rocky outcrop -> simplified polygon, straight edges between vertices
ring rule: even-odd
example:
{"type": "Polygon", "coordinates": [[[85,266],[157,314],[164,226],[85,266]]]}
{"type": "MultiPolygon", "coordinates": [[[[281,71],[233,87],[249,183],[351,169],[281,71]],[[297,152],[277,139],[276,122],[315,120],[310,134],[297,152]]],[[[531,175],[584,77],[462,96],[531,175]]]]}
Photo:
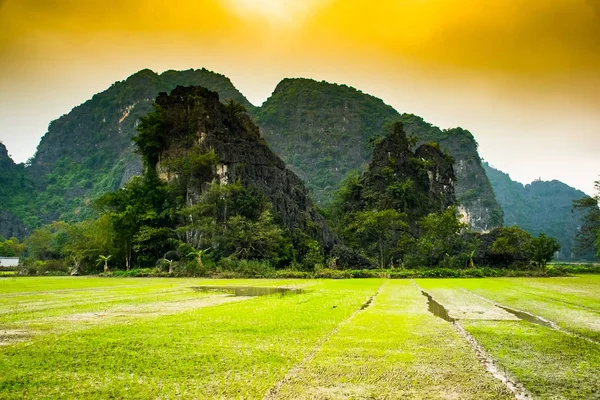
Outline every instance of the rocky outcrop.
{"type": "Polygon", "coordinates": [[[244,105],[250,111],[253,107],[225,76],[204,69],[183,71],[167,71],[161,74],[146,69],[138,72],[123,81],[117,82],[105,91],[96,95],[67,114],[50,123],[48,131],[41,140],[28,172],[35,182],[36,191],[45,193],[39,200],[38,215],[45,224],[55,219],[78,220],[90,215],[89,204],[95,197],[123,186],[134,176],[141,174],[141,159],[134,152],[132,141],[140,117],[152,111],[152,104],[159,92],[172,90],[178,85],[201,85],[219,93],[224,100],[233,99],[244,105]],[[45,205],[46,199],[58,199],[64,204],[58,211],[53,204],[45,205]]]}
{"type": "MultiPolygon", "coordinates": [[[[211,178],[223,183],[238,181],[263,193],[271,203],[274,216],[282,225],[292,231],[297,229],[307,233],[321,244],[325,251],[330,251],[339,241],[329,228],[324,218],[315,208],[301,179],[286,167],[284,162],[268,148],[257,127],[245,113],[222,104],[217,93],[201,87],[178,87],[169,94],[161,93],[155,101],[167,119],[166,128],[168,132],[163,149],[160,153],[157,168],[161,171],[161,165],[188,152],[196,152],[204,154],[214,151],[218,160],[211,178]]],[[[206,181],[189,179],[189,192],[196,193],[196,197],[204,190],[206,181]]]]}
{"type": "Polygon", "coordinates": [[[415,152],[411,150],[409,141],[401,123],[396,123],[391,133],[376,144],[373,153],[373,157],[368,169],[360,178],[345,206],[348,211],[375,209],[387,209],[391,208],[407,214],[407,219],[410,225],[416,230],[416,224],[419,219],[430,213],[440,212],[455,204],[454,183],[455,179],[451,156],[446,155],[436,143],[427,143],[417,148],[415,152]]]}
{"type": "Polygon", "coordinates": [[[4,144],[0,143],[0,235],[6,238],[15,237],[21,239],[28,234],[28,228],[21,217],[34,207],[33,199],[34,197],[34,192],[32,183],[23,164],[16,164],[9,155],[7,150],[4,144]]]}
{"type": "Polygon", "coordinates": [[[29,230],[22,221],[22,220],[11,213],[6,211],[0,211],[0,236],[7,238],[15,237],[21,240],[29,234],[29,230]]]}
{"type": "Polygon", "coordinates": [[[477,145],[470,133],[462,130],[443,131],[414,116],[402,115],[381,100],[350,87],[305,79],[285,79],[277,87],[270,98],[259,108],[253,107],[225,76],[203,69],[184,71],[167,71],[159,75],[149,70],[143,70],[115,84],[51,123],[29,168],[22,167],[25,181],[35,182],[35,189],[27,186],[26,192],[8,192],[0,204],[0,209],[7,210],[20,217],[31,227],[57,219],[71,221],[82,220],[92,215],[89,205],[95,197],[123,186],[131,177],[142,173],[142,163],[131,142],[140,118],[152,110],[152,102],[159,92],[167,92],[178,86],[200,85],[218,93],[222,101],[232,99],[243,105],[256,120],[270,146],[306,184],[317,204],[324,206],[329,203],[346,173],[366,165],[371,157],[370,140],[384,132],[388,123],[401,119],[408,135],[414,134],[423,143],[435,141],[454,158],[457,181],[455,185],[456,195],[472,228],[481,231],[502,225],[502,211],[495,199],[477,153],[477,145]],[[25,201],[31,202],[25,209],[7,208],[8,203],[21,204],[25,201]]]}
{"type": "Polygon", "coordinates": [[[454,159],[453,165],[456,176],[455,193],[462,219],[466,223],[474,230],[480,232],[486,232],[503,224],[503,211],[495,196],[494,192],[484,169],[477,149],[478,145],[471,133],[465,129],[457,128],[443,130],[426,122],[420,117],[410,114],[403,114],[401,119],[407,134],[417,139],[416,146],[431,141],[435,142],[454,159]]]}
{"type": "Polygon", "coordinates": [[[268,143],[306,183],[318,205],[328,206],[347,172],[362,168],[371,158],[370,140],[385,132],[385,126],[392,122],[402,121],[407,135],[417,138],[416,146],[432,141],[438,143],[454,160],[454,170],[456,174],[455,191],[465,220],[475,231],[486,231],[502,225],[503,214],[481,164],[476,141],[468,131],[459,128],[447,130],[442,130],[413,115],[399,113],[381,100],[350,87],[305,79],[285,79],[277,87],[271,96],[255,113],[257,121],[268,143]]]}

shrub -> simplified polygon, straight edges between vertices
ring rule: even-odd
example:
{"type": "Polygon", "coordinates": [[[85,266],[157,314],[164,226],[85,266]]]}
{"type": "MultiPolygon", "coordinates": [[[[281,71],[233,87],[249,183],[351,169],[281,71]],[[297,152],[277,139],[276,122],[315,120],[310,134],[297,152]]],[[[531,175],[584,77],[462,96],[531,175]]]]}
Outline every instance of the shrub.
{"type": "Polygon", "coordinates": [[[312,273],[304,271],[299,271],[287,269],[283,269],[285,270],[280,270],[276,271],[272,277],[274,278],[285,279],[310,279],[314,277],[312,273]]]}
{"type": "Polygon", "coordinates": [[[347,279],[352,278],[352,273],[348,270],[339,270],[325,269],[321,269],[315,273],[315,278],[330,279],[347,279]]]}

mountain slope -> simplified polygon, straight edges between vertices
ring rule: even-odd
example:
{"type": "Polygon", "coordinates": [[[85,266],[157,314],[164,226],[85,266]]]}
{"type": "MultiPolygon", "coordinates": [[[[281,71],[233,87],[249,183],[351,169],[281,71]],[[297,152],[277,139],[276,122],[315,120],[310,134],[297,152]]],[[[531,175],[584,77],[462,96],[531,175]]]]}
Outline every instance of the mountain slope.
{"type": "Polygon", "coordinates": [[[42,139],[29,169],[38,193],[36,202],[42,222],[46,223],[56,219],[75,220],[84,219],[92,213],[89,207],[90,201],[102,193],[114,190],[134,176],[140,174],[142,169],[139,156],[134,154],[131,139],[135,134],[139,118],[152,110],[152,103],[159,92],[169,91],[180,85],[201,85],[219,93],[224,100],[231,99],[236,100],[250,110],[254,107],[231,83],[225,76],[203,69],[183,71],[168,71],[159,75],[149,70],[142,70],[123,81],[114,84],[104,92],[95,95],[89,100],[51,123],[48,132],[42,139]]]}
{"type": "Polygon", "coordinates": [[[443,130],[428,123],[420,117],[410,114],[403,114],[400,119],[403,123],[405,131],[419,139],[417,145],[430,141],[436,142],[454,158],[454,170],[456,175],[455,192],[460,211],[465,221],[471,226],[483,231],[488,231],[503,224],[503,211],[495,195],[478,153],[478,145],[473,136],[469,131],[459,128],[443,130]]]}
{"type": "MultiPolygon", "coordinates": [[[[28,231],[25,221],[27,217],[33,214],[32,205],[30,198],[32,192],[34,191],[33,184],[23,164],[15,164],[10,157],[4,144],[0,142],[0,236],[7,238],[14,236],[20,239],[27,235],[28,231]]],[[[34,220],[27,220],[30,224],[34,224],[38,221],[34,220]]]]}
{"type": "Polygon", "coordinates": [[[557,239],[561,245],[560,258],[572,258],[577,233],[581,225],[582,214],[576,211],[572,212],[573,200],[584,198],[586,194],[559,181],[535,181],[530,184],[526,185],[513,181],[508,174],[501,172],[484,162],[484,167],[504,212],[504,221],[506,226],[516,225],[534,235],[544,233],[557,239]]]}
{"type": "Polygon", "coordinates": [[[142,171],[141,159],[133,150],[131,139],[135,134],[139,118],[152,110],[152,102],[159,92],[169,92],[177,86],[203,86],[218,93],[222,101],[232,99],[242,104],[257,121],[270,146],[304,181],[318,204],[326,205],[348,171],[360,168],[370,160],[372,148],[369,140],[386,134],[386,125],[401,119],[407,132],[418,137],[420,144],[435,140],[454,158],[457,181],[455,187],[457,198],[472,226],[479,231],[501,225],[502,213],[480,163],[476,143],[469,132],[459,129],[443,131],[414,116],[402,115],[381,100],[350,87],[305,79],[285,79],[277,87],[270,98],[259,108],[253,107],[225,76],[204,69],[184,71],[168,71],[159,75],[149,70],[143,70],[112,86],[51,123],[29,167],[19,167],[31,187],[25,191],[26,196],[14,196],[0,205],[0,210],[12,212],[30,228],[59,219],[70,221],[82,220],[92,215],[91,201],[106,192],[114,190],[142,171]],[[11,208],[3,204],[19,204],[11,208]]]}
{"type": "Polygon", "coordinates": [[[469,132],[459,128],[443,131],[412,115],[402,115],[381,100],[344,85],[338,85],[306,79],[285,79],[277,87],[271,96],[254,115],[269,144],[306,183],[317,203],[323,206],[329,204],[333,193],[337,190],[342,179],[349,171],[360,168],[370,160],[371,151],[370,140],[376,137],[385,135],[387,125],[395,121],[402,121],[408,134],[416,136],[420,144],[430,141],[435,141],[454,158],[457,181],[455,186],[457,198],[468,221],[474,229],[483,231],[502,225],[502,209],[495,199],[493,191],[482,167],[475,140],[469,132]]]}
{"type": "Polygon", "coordinates": [[[172,181],[181,180],[186,189],[187,206],[194,205],[203,195],[211,182],[228,183],[238,182],[263,194],[271,204],[275,220],[291,232],[302,232],[318,242],[327,253],[340,241],[330,229],[322,215],[316,210],[301,179],[288,169],[280,158],[271,151],[260,134],[258,128],[245,113],[234,110],[220,103],[218,94],[201,87],[178,87],[169,94],[161,93],[155,100],[161,111],[160,128],[153,130],[150,138],[135,139],[139,144],[145,141],[151,144],[148,151],[143,150],[145,159],[156,161],[156,166],[149,166],[160,172],[162,177],[172,181]],[[186,165],[211,153],[215,154],[216,161],[209,174],[205,168],[191,168],[185,175],[180,165],[186,165]],[[156,142],[163,144],[157,152],[153,146],[156,142]]]}

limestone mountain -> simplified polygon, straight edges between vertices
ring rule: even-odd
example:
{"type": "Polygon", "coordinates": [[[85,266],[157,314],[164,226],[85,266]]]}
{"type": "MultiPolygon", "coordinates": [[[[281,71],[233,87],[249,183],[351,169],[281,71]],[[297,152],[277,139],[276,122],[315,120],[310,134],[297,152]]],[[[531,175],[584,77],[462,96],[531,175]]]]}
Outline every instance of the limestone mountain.
{"type": "Polygon", "coordinates": [[[178,87],[169,94],[160,93],[156,100],[157,108],[160,118],[156,125],[146,136],[139,135],[135,140],[149,168],[157,170],[165,180],[179,179],[184,187],[188,206],[194,205],[207,189],[210,182],[229,183],[239,182],[250,190],[256,190],[270,202],[275,220],[292,233],[300,232],[317,241],[326,252],[330,252],[339,241],[329,228],[323,216],[316,210],[302,180],[285,166],[284,162],[270,150],[260,133],[258,128],[236,103],[221,104],[218,93],[200,87],[178,87]],[[208,154],[214,154],[216,158],[210,169],[206,169],[206,163],[199,163],[193,160],[205,160],[208,154]]]}
{"type": "Polygon", "coordinates": [[[306,183],[317,203],[324,206],[331,202],[333,193],[338,189],[343,177],[350,171],[364,166],[371,158],[370,140],[385,134],[387,125],[395,121],[403,121],[407,134],[416,136],[420,144],[435,141],[454,158],[456,175],[456,195],[465,218],[474,229],[484,231],[502,225],[502,210],[495,199],[493,191],[483,169],[477,150],[477,144],[470,132],[460,129],[442,130],[427,123],[421,118],[411,115],[402,115],[381,100],[344,85],[338,85],[306,79],[285,79],[277,87],[271,96],[254,114],[268,143],[306,183]]]}
{"type": "Polygon", "coordinates": [[[21,179],[24,191],[6,191],[0,209],[17,217],[29,228],[58,219],[70,221],[83,220],[93,214],[90,205],[93,199],[120,186],[142,172],[142,163],[131,142],[140,118],[152,110],[152,103],[159,92],[167,92],[178,86],[203,86],[220,94],[221,101],[234,100],[240,104],[255,118],[269,145],[306,183],[317,204],[327,205],[346,173],[365,165],[371,158],[372,149],[369,140],[385,134],[387,124],[402,119],[407,133],[416,135],[422,144],[431,140],[438,142],[455,160],[456,194],[465,214],[474,228],[484,231],[502,223],[502,215],[480,163],[476,143],[470,133],[459,129],[443,131],[414,116],[400,114],[381,100],[350,87],[305,79],[285,79],[277,87],[270,98],[259,108],[253,107],[224,75],[203,70],[169,71],[160,74],[143,70],[112,86],[51,123],[29,165],[11,169],[10,179],[21,179]]]}
{"type": "Polygon", "coordinates": [[[152,104],[158,93],[172,90],[178,85],[201,85],[219,93],[224,100],[234,99],[248,109],[253,107],[243,95],[233,86],[228,78],[204,69],[183,71],[168,71],[159,75],[149,70],[143,70],[131,76],[124,81],[113,84],[109,89],[96,95],[67,114],[50,123],[48,131],[41,140],[28,172],[34,181],[37,194],[36,203],[41,222],[46,223],[56,219],[82,220],[91,214],[90,201],[102,193],[114,190],[134,176],[141,173],[141,160],[135,153],[131,140],[135,134],[139,118],[152,110],[152,104]]]}
{"type": "Polygon", "coordinates": [[[443,130],[426,122],[420,117],[410,114],[403,114],[400,119],[407,134],[415,136],[418,140],[417,145],[431,141],[439,144],[454,160],[454,171],[456,175],[455,192],[460,212],[463,216],[464,222],[481,231],[488,231],[503,224],[503,210],[497,200],[478,153],[478,144],[470,132],[461,128],[455,128],[443,130]]]}
{"type": "Polygon", "coordinates": [[[431,142],[420,146],[413,152],[402,123],[394,123],[393,131],[384,138],[378,141],[373,151],[373,157],[367,169],[351,188],[343,206],[345,212],[392,209],[406,214],[408,223],[414,230],[418,221],[429,214],[442,212],[456,203],[454,188],[455,177],[452,158],[445,154],[436,143],[431,142]]]}
{"type": "Polygon", "coordinates": [[[535,181],[530,184],[524,185],[511,179],[509,175],[492,167],[484,162],[484,167],[496,194],[496,196],[504,211],[505,226],[517,226],[533,235],[544,233],[557,239],[561,245],[560,259],[579,258],[583,256],[575,253],[575,238],[582,224],[582,213],[573,210],[573,200],[584,198],[586,194],[559,181],[535,181]]]}
{"type": "Polygon", "coordinates": [[[33,185],[29,177],[23,164],[16,164],[9,155],[7,150],[3,143],[0,143],[0,235],[9,238],[13,236],[21,239],[28,234],[27,226],[22,220],[31,213],[29,197],[33,191],[33,185]]]}

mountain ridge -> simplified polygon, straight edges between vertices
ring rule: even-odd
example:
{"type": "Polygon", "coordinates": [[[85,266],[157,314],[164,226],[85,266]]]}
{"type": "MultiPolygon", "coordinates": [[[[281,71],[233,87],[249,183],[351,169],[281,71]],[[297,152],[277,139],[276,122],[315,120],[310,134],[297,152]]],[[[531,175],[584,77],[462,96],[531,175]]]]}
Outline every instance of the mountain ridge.
{"type": "Polygon", "coordinates": [[[152,110],[151,103],[160,91],[169,91],[173,86],[201,85],[218,92],[222,100],[234,100],[242,105],[256,121],[269,145],[305,182],[318,202],[319,193],[331,197],[347,173],[360,168],[370,160],[372,150],[371,141],[385,134],[386,126],[400,120],[407,132],[415,137],[414,147],[432,141],[438,142],[456,161],[456,195],[463,213],[475,229],[485,231],[502,224],[502,209],[497,201],[477,151],[477,143],[470,132],[461,128],[443,130],[428,123],[422,118],[411,114],[401,114],[382,100],[352,87],[304,78],[287,78],[278,83],[272,94],[260,107],[253,106],[225,76],[208,70],[166,71],[160,74],[144,69],[112,85],[51,123],[28,167],[22,167],[28,176],[31,194],[25,199],[28,203],[16,212],[13,205],[2,202],[2,208],[18,216],[30,228],[59,218],[72,221],[82,220],[93,214],[88,204],[98,195],[119,188],[133,176],[141,174],[142,164],[131,143],[140,117],[152,110]]]}
{"type": "Polygon", "coordinates": [[[494,168],[489,163],[485,163],[484,167],[494,189],[497,198],[505,211],[505,226],[511,226],[516,225],[535,236],[544,233],[557,239],[561,245],[560,255],[561,259],[584,257],[588,256],[575,254],[575,238],[581,226],[583,214],[577,210],[573,210],[573,200],[577,200],[588,196],[583,192],[557,180],[547,181],[536,180],[528,184],[513,181],[508,174],[494,168]]]}

